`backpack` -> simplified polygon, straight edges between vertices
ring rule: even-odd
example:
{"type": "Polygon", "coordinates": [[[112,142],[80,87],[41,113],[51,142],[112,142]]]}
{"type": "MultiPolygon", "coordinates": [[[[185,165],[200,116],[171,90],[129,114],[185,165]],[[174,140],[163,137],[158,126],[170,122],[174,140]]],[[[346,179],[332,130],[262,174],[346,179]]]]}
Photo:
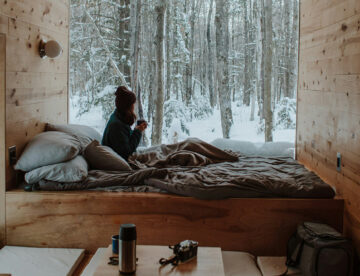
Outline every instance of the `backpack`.
{"type": "Polygon", "coordinates": [[[287,258],[286,265],[300,269],[303,275],[312,276],[353,276],[353,265],[354,251],[351,242],[330,226],[324,224],[308,222],[305,222],[297,226],[297,230],[289,240],[287,248],[287,258]]]}

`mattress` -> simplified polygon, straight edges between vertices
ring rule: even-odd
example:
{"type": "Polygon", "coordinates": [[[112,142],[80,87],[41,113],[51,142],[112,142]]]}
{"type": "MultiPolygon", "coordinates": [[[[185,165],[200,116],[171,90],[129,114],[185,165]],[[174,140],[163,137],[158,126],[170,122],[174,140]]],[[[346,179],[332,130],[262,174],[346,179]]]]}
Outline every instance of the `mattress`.
{"type": "Polygon", "coordinates": [[[129,162],[133,169],[129,171],[105,171],[95,170],[89,171],[88,176],[83,182],[63,183],[43,180],[39,182],[38,188],[42,190],[79,190],[92,189],[114,191],[164,192],[203,199],[221,199],[235,197],[242,197],[246,198],[257,197],[320,198],[331,198],[335,196],[333,188],[324,182],[314,173],[308,170],[301,164],[289,157],[276,157],[248,156],[241,153],[235,153],[222,150],[197,139],[190,139],[180,143],[169,145],[161,145],[146,152],[135,154],[130,157],[129,162]]]}

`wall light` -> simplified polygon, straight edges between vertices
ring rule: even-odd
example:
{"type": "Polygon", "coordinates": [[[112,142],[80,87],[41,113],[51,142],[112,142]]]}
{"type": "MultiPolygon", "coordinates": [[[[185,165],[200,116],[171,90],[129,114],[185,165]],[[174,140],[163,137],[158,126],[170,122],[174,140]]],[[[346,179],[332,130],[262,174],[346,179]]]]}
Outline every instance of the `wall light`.
{"type": "Polygon", "coordinates": [[[57,41],[53,40],[51,40],[47,42],[41,40],[39,46],[39,53],[41,58],[49,57],[50,58],[55,58],[59,57],[62,53],[62,51],[63,51],[61,46],[57,41]]]}

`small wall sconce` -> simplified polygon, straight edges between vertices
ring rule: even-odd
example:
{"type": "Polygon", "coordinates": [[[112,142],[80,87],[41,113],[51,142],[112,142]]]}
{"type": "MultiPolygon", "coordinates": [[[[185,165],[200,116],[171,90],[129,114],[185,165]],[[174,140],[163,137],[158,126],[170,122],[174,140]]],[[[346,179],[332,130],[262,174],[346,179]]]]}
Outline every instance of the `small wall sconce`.
{"type": "Polygon", "coordinates": [[[39,46],[39,53],[41,58],[49,57],[50,58],[56,58],[58,57],[62,54],[62,50],[63,51],[61,46],[57,41],[53,40],[46,42],[43,40],[41,40],[39,46]]]}

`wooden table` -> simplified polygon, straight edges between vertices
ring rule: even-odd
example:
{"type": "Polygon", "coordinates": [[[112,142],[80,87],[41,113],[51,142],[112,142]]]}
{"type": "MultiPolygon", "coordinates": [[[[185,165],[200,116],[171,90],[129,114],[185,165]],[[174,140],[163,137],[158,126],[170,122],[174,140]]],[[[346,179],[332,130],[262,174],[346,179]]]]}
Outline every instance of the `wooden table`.
{"type": "MultiPolygon", "coordinates": [[[[170,276],[174,275],[209,276],[213,275],[216,276],[225,276],[224,272],[221,248],[215,247],[198,247],[198,254],[197,258],[174,267],[170,264],[162,267],[158,264],[160,258],[164,257],[168,257],[172,255],[172,250],[165,246],[151,246],[137,245],[137,259],[138,257],[136,276],[147,276],[166,275],[170,276]]],[[[107,265],[109,258],[112,254],[111,244],[107,249],[100,263],[95,272],[94,276],[119,275],[118,266],[107,265]]]]}

